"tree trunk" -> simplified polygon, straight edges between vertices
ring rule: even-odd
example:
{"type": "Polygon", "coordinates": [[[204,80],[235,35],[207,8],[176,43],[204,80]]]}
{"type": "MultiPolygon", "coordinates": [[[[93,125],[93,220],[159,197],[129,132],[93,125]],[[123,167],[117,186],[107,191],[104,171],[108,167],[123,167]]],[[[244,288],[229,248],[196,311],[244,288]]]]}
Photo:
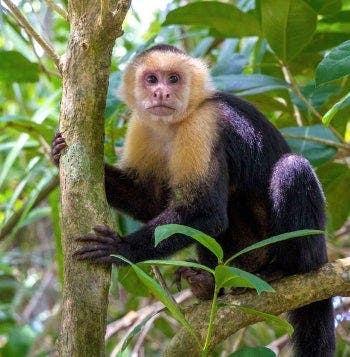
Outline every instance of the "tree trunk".
{"type": "Polygon", "coordinates": [[[60,120],[60,130],[68,145],[60,159],[61,215],[62,242],[64,255],[64,277],[61,330],[58,345],[60,356],[105,356],[104,342],[110,273],[110,268],[97,266],[87,262],[77,262],[72,255],[79,245],[74,238],[89,232],[94,225],[105,224],[112,226],[112,220],[105,197],[103,159],[104,121],[103,117],[112,50],[116,37],[121,34],[121,25],[130,4],[128,0],[120,0],[116,6],[116,1],[104,0],[99,1],[85,0],[70,0],[68,6],[71,29],[67,52],[62,60],[61,69],[63,80],[63,91],[60,120]]]}

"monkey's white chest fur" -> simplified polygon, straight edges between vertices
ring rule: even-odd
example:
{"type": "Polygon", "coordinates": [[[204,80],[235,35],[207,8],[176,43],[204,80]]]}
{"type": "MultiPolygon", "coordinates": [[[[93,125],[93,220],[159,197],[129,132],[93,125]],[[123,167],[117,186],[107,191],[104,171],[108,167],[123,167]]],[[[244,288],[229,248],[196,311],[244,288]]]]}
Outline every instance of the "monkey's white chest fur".
{"type": "Polygon", "coordinates": [[[215,116],[210,107],[203,105],[193,114],[189,116],[179,123],[170,124],[152,121],[148,122],[139,118],[135,115],[132,115],[127,132],[125,143],[124,153],[121,165],[124,169],[130,168],[138,173],[142,177],[152,176],[169,182],[171,186],[199,180],[206,177],[208,173],[213,147],[216,137],[217,129],[215,116]]]}

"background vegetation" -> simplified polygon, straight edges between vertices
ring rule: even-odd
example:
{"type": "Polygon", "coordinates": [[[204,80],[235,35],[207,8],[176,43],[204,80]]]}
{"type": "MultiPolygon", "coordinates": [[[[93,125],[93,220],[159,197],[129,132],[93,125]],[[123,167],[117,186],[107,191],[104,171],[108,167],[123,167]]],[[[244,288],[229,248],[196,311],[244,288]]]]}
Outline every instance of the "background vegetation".
{"type": "MultiPolygon", "coordinates": [[[[120,79],[120,72],[132,55],[157,42],[163,42],[177,45],[193,55],[204,57],[210,63],[214,81],[219,89],[235,93],[254,103],[284,134],[293,150],[306,156],[314,166],[323,185],[327,201],[328,224],[327,229],[330,260],[349,256],[350,168],[350,94],[350,0],[295,0],[179,1],[169,1],[167,8],[155,12],[153,21],[145,28],[143,10],[136,11],[143,2],[135,0],[124,26],[125,34],[116,43],[112,64],[105,116],[105,160],[110,163],[116,163],[121,152],[127,123],[127,110],[115,95],[120,79]]],[[[62,83],[52,60],[45,55],[41,48],[18,24],[17,20],[2,2],[0,17],[0,329],[0,356],[46,356],[54,353],[58,330],[63,266],[59,224],[59,200],[57,170],[50,162],[50,142],[58,126],[59,108],[62,83]]],[[[113,270],[106,341],[108,353],[115,356],[123,344],[124,338],[144,317],[157,310],[159,305],[130,269],[113,270]]],[[[29,21],[53,46],[60,55],[64,54],[69,34],[69,26],[64,13],[47,1],[19,1],[15,2],[29,21]]],[[[127,357],[132,353],[150,356],[159,354],[178,327],[177,322],[164,311],[150,319],[124,352],[127,357]]],[[[288,357],[289,352],[283,330],[266,323],[252,326],[241,331],[217,349],[217,355],[224,356],[236,349],[246,346],[271,344],[278,347],[288,357]]],[[[349,300],[337,298],[337,354],[342,357],[350,354],[349,300]]],[[[114,212],[118,230],[124,234],[137,228],[138,223],[114,212]]],[[[164,269],[165,278],[172,279],[172,269],[164,269]]],[[[195,254],[189,249],[178,257],[190,257],[195,254]]],[[[189,299],[189,293],[180,293],[180,299],[189,299]]],[[[64,10],[68,4],[62,1],[57,3],[64,10]]]]}

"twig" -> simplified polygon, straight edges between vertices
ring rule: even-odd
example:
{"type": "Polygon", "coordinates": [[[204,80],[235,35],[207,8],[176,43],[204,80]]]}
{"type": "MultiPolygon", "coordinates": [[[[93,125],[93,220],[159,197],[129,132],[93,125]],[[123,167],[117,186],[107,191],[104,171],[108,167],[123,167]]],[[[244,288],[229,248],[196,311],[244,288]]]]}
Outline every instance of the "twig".
{"type": "Polygon", "coordinates": [[[169,290],[169,289],[158,267],[154,265],[152,265],[152,271],[154,275],[160,284],[161,286],[167,294],[170,299],[172,299],[175,304],[177,304],[176,301],[173,296],[169,290]]]}
{"type": "Polygon", "coordinates": [[[156,315],[155,315],[147,321],[147,322],[143,328],[137,340],[131,353],[131,357],[139,357],[140,354],[139,353],[141,348],[148,333],[152,327],[153,323],[159,316],[159,314],[158,314],[156,315]]]}
{"type": "Polygon", "coordinates": [[[298,85],[294,79],[294,78],[290,72],[288,67],[284,64],[282,62],[281,66],[282,70],[287,82],[291,85],[292,88],[295,93],[299,98],[306,106],[318,119],[322,120],[322,116],[310,103],[304,96],[301,92],[298,85]]]}
{"type": "Polygon", "coordinates": [[[45,0],[46,3],[48,7],[52,9],[55,12],[62,16],[65,20],[69,22],[68,14],[65,9],[64,9],[56,4],[53,0],[45,0]]]}
{"type": "MultiPolygon", "coordinates": [[[[292,88],[295,92],[295,89],[293,85],[293,82],[295,85],[295,83],[289,71],[285,65],[283,64],[281,64],[281,68],[285,79],[287,83],[291,85],[292,88]]],[[[303,124],[301,114],[298,107],[293,103],[292,103],[294,114],[295,119],[298,126],[303,126],[303,124]]],[[[297,86],[296,86],[298,90],[299,90],[297,86]]]]}
{"type": "Polygon", "coordinates": [[[283,137],[288,138],[302,140],[313,142],[328,146],[335,147],[339,149],[343,149],[347,151],[349,151],[350,149],[350,145],[346,144],[338,143],[331,140],[324,139],[312,136],[307,136],[291,134],[287,134],[283,133],[283,137]]]}
{"type": "MultiPolygon", "coordinates": [[[[132,311],[127,314],[120,319],[113,322],[107,325],[106,333],[105,338],[107,340],[112,336],[119,332],[121,330],[123,330],[134,324],[136,320],[140,321],[147,316],[160,310],[165,306],[162,303],[158,301],[145,307],[137,311],[132,311]]],[[[183,302],[192,296],[192,294],[189,290],[185,290],[175,295],[175,299],[178,304],[183,302]]]]}
{"type": "Polygon", "coordinates": [[[10,10],[11,14],[16,20],[20,26],[22,26],[29,36],[33,38],[45,51],[48,55],[55,63],[60,72],[60,59],[58,55],[55,51],[53,47],[38,33],[36,31],[27,20],[23,15],[17,6],[10,0],[2,0],[10,10]]]}

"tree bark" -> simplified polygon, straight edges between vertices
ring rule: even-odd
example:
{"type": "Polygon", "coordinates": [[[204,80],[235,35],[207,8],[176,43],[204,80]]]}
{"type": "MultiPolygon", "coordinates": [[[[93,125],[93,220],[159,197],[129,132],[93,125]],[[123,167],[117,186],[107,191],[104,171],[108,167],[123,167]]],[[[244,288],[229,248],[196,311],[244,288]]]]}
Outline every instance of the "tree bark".
{"type": "MultiPolygon", "coordinates": [[[[240,295],[226,295],[217,302],[223,302],[225,306],[218,309],[214,323],[214,328],[210,346],[212,350],[219,343],[243,327],[262,321],[261,317],[254,315],[247,314],[232,305],[244,306],[275,315],[279,315],[284,312],[321,300],[337,295],[346,296],[350,296],[350,258],[345,258],[327,264],[317,271],[308,273],[303,275],[298,275],[284,278],[271,284],[276,293],[263,293],[259,296],[253,291],[240,295]]],[[[173,337],[164,354],[165,357],[191,356],[195,357],[201,355],[196,342],[185,328],[181,328],[177,334],[173,337]]],[[[198,333],[202,340],[205,339],[209,318],[211,302],[206,301],[190,307],[186,312],[186,316],[193,329],[198,333]]]]}
{"type": "Polygon", "coordinates": [[[110,268],[97,266],[87,262],[77,262],[72,255],[79,245],[74,238],[89,232],[94,225],[101,224],[113,225],[109,209],[105,198],[103,159],[104,122],[103,118],[112,50],[116,37],[122,34],[121,26],[130,5],[129,0],[119,0],[117,6],[114,0],[71,0],[68,4],[68,12],[71,28],[69,42],[66,54],[62,57],[61,70],[63,81],[63,92],[60,119],[60,130],[68,146],[63,152],[60,161],[61,213],[62,242],[64,255],[64,278],[61,329],[58,346],[60,356],[104,356],[105,352],[104,340],[110,276],[110,268]]]}

